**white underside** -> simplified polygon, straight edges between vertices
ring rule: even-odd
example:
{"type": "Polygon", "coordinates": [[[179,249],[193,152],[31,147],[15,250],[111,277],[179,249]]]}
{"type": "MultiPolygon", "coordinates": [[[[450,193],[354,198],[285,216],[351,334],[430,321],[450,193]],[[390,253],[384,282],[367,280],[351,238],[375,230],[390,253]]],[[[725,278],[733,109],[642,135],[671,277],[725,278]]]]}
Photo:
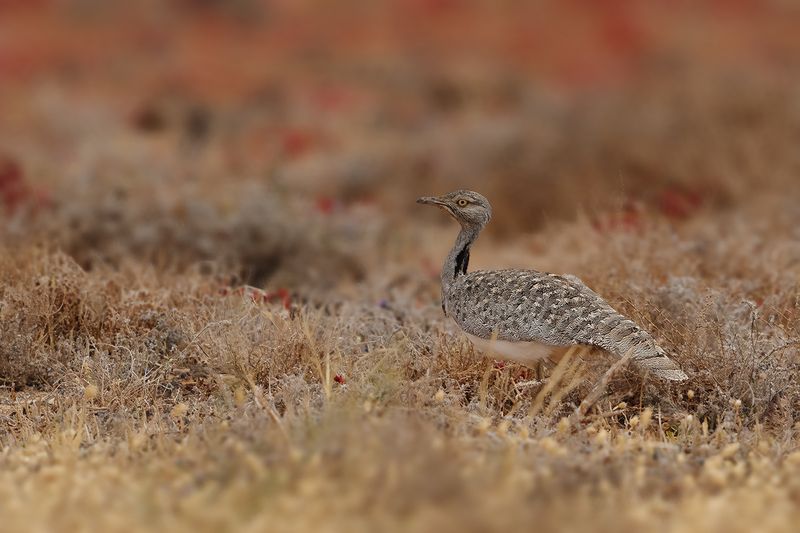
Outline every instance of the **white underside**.
{"type": "Polygon", "coordinates": [[[483,352],[485,356],[504,358],[519,362],[536,362],[546,358],[562,347],[545,344],[533,341],[523,342],[514,342],[510,341],[485,339],[466,333],[465,333],[476,348],[483,352]]]}

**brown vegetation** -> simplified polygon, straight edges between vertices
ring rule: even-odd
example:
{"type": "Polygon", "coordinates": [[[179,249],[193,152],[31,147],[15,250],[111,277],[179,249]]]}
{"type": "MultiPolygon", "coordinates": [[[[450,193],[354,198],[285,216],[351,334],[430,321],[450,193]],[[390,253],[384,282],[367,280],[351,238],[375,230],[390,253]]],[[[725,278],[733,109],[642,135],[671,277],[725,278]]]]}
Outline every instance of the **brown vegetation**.
{"type": "MultiPolygon", "coordinates": [[[[182,47],[140,20],[142,35],[117,35],[130,60],[117,73],[134,84],[135,99],[105,70],[103,52],[42,46],[25,55],[0,54],[20,81],[0,88],[0,305],[0,510],[4,530],[201,531],[247,530],[334,531],[564,529],[790,531],[800,518],[800,195],[800,101],[789,69],[737,70],[728,68],[724,46],[690,60],[659,13],[623,7],[609,20],[588,8],[582,22],[610,39],[594,58],[601,65],[576,77],[574,56],[512,54],[507,63],[466,62],[437,17],[455,8],[463,26],[481,35],[494,58],[515,47],[491,24],[482,25],[488,11],[512,28],[514,18],[478,2],[413,1],[398,15],[398,36],[358,36],[381,50],[378,60],[343,36],[326,63],[324,49],[291,42],[270,50],[284,75],[268,77],[182,47]],[[573,273],[655,334],[691,378],[684,384],[659,383],[625,366],[606,377],[612,358],[576,353],[539,380],[534,369],[479,357],[439,309],[438,267],[456,230],[413,202],[417,196],[474,187],[494,203],[494,220],[473,251],[473,268],[512,266],[573,273]],[[150,38],[190,64],[182,78],[157,83],[150,38]],[[426,61],[404,59],[404,38],[417,33],[436,52],[426,61]],[[213,61],[228,85],[191,85],[211,75],[192,62],[213,61]],[[418,29],[408,24],[420,11],[431,15],[418,29]],[[580,417],[574,412],[586,398],[593,400],[580,417]],[[533,63],[544,71],[521,75],[533,63]]],[[[169,4],[190,21],[175,27],[180,36],[200,48],[204,32],[255,45],[299,38],[276,31],[236,40],[238,17],[261,4],[247,1],[217,6],[213,1],[169,4]]],[[[746,2],[717,2],[732,22],[757,17],[774,53],[797,50],[778,5],[758,11],[746,2]]],[[[15,16],[52,25],[55,43],[72,43],[74,27],[21,6],[15,16]]],[[[277,8],[271,16],[319,23],[318,12],[277,8]]],[[[348,5],[356,21],[380,16],[354,2],[348,5]]],[[[550,13],[572,21],[578,9],[568,2],[550,13]]],[[[255,52],[244,46],[234,51],[255,62],[255,52]]],[[[268,28],[270,18],[247,22],[268,28]]]]}

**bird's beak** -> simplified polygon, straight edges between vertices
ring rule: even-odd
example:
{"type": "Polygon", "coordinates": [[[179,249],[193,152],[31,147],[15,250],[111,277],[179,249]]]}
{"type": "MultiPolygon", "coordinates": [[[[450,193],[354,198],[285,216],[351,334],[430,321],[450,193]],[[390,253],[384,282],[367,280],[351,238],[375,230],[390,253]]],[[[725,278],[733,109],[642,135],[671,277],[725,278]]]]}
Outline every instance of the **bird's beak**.
{"type": "Polygon", "coordinates": [[[439,199],[440,198],[434,197],[421,197],[417,199],[417,203],[421,204],[430,205],[444,206],[444,202],[439,199]]]}
{"type": "Polygon", "coordinates": [[[458,218],[454,212],[452,207],[448,203],[448,202],[438,197],[421,197],[417,199],[417,203],[422,204],[429,205],[433,205],[438,207],[449,214],[453,218],[458,221],[458,218]]]}

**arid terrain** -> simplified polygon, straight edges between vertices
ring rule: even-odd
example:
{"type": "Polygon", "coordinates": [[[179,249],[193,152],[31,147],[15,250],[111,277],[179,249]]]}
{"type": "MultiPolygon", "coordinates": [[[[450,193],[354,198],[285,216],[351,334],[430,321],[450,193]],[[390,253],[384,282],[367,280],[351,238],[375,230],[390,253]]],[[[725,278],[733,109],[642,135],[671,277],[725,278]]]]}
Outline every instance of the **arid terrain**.
{"type": "Polygon", "coordinates": [[[800,59],[799,10],[789,1],[640,2],[426,0],[358,2],[8,0],[0,3],[0,526],[3,531],[747,531],[794,531],[800,521],[800,59]],[[472,251],[471,268],[521,267],[576,275],[652,333],[691,378],[683,383],[662,382],[615,362],[611,355],[578,353],[542,370],[482,357],[440,309],[439,269],[458,228],[440,212],[414,204],[417,196],[475,189],[492,200],[493,220],[472,251]]]}

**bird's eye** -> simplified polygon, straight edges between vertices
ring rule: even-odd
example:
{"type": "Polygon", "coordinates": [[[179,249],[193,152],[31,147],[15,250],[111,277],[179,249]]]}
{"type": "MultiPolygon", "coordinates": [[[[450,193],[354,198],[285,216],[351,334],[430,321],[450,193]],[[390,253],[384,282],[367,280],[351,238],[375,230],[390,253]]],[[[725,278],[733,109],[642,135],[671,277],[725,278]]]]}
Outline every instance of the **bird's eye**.
{"type": "Polygon", "coordinates": [[[457,205],[460,207],[465,207],[467,206],[469,202],[465,199],[461,199],[457,201],[457,205]]]}

